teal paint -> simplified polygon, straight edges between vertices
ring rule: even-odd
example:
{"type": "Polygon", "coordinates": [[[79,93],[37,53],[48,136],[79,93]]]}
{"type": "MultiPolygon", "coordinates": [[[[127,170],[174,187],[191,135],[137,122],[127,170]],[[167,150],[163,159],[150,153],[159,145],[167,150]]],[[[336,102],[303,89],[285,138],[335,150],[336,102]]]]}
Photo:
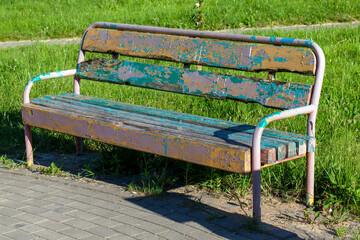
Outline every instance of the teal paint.
{"type": "MultiPolygon", "coordinates": [[[[80,78],[92,80],[109,82],[162,90],[192,95],[212,97],[213,98],[227,98],[236,99],[249,102],[256,102],[265,106],[288,109],[300,106],[304,106],[308,104],[311,92],[311,85],[292,83],[285,84],[281,82],[262,80],[245,77],[228,75],[217,73],[156,65],[126,61],[103,59],[97,59],[80,63],[77,70],[76,76],[80,78]]],[[[258,57],[260,64],[263,57],[258,57]]]]}

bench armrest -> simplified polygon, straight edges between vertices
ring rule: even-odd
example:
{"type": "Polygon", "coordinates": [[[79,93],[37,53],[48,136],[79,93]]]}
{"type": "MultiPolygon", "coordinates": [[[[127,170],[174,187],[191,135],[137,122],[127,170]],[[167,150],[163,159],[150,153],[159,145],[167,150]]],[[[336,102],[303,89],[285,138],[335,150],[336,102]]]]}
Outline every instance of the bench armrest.
{"type": "Polygon", "coordinates": [[[67,70],[54,72],[41,74],[31,78],[25,87],[23,94],[23,103],[29,103],[30,101],[30,91],[32,87],[34,84],[35,83],[41,80],[51,79],[64,77],[71,76],[75,75],[76,71],[76,69],[70,69],[72,70],[67,70]]]}
{"type": "Polygon", "coordinates": [[[309,114],[315,111],[316,109],[315,105],[307,105],[309,106],[300,107],[287,110],[271,114],[267,116],[262,119],[261,120],[256,127],[253,135],[252,144],[252,157],[253,161],[252,164],[253,164],[252,169],[255,170],[259,170],[260,168],[260,143],[261,139],[264,129],[270,122],[278,120],[292,117],[304,114],[309,114]]]}

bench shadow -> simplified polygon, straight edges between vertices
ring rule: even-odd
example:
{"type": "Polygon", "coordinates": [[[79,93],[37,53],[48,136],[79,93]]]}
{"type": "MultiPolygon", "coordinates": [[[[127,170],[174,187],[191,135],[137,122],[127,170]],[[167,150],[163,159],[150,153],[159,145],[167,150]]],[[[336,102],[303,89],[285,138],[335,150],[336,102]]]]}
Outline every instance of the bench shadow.
{"type": "MultiPolygon", "coordinates": [[[[214,132],[213,136],[219,138],[223,140],[227,143],[235,145],[247,147],[251,147],[251,145],[240,142],[230,138],[232,134],[241,133],[245,131],[255,129],[255,127],[250,125],[240,124],[240,125],[232,127],[221,129],[214,132]]],[[[252,137],[253,136],[249,135],[250,139],[250,143],[252,137]]]]}
{"type": "MultiPolygon", "coordinates": [[[[178,193],[165,193],[160,199],[147,196],[129,198],[125,200],[162,217],[167,219],[172,224],[180,223],[184,225],[183,231],[186,232],[188,226],[206,232],[228,239],[234,240],[241,239],[265,239],[278,238],[282,239],[286,238],[297,239],[303,239],[295,233],[289,231],[266,223],[261,223],[257,228],[253,222],[253,218],[243,214],[228,212],[201,202],[198,198],[190,197],[184,194],[178,193]]],[[[158,218],[154,218],[155,225],[158,218]]]]}

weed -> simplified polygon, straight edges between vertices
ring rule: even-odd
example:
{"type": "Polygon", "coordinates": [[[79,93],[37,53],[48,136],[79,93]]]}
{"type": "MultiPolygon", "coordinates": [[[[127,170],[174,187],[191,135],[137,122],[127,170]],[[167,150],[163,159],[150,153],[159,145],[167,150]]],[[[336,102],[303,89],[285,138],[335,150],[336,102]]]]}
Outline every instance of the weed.
{"type": "Polygon", "coordinates": [[[316,222],[314,221],[319,217],[321,213],[319,211],[315,211],[314,217],[312,219],[308,211],[311,210],[313,210],[313,208],[307,208],[309,209],[304,209],[304,216],[305,220],[308,224],[312,224],[316,222]]]}
{"type": "Polygon", "coordinates": [[[1,155],[0,158],[0,164],[7,168],[8,169],[14,169],[25,168],[26,164],[24,162],[20,161],[15,162],[15,161],[6,157],[6,155],[1,155]]]}
{"type": "Polygon", "coordinates": [[[92,169],[88,163],[87,165],[86,163],[85,168],[82,169],[81,172],[78,173],[78,177],[81,178],[88,178],[95,179],[96,175],[91,169],[92,169]]]}
{"type": "Polygon", "coordinates": [[[39,172],[42,174],[56,176],[67,176],[70,174],[67,172],[63,171],[59,168],[56,166],[54,162],[53,161],[49,167],[40,167],[39,172]]]}

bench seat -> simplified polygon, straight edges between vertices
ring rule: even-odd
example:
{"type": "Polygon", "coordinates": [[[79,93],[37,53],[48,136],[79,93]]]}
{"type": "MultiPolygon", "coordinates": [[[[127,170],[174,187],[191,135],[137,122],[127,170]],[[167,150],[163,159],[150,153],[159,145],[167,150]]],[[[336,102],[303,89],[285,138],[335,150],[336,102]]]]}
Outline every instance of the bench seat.
{"type": "MultiPolygon", "coordinates": [[[[253,126],[177,112],[136,105],[69,93],[60,95],[48,96],[33,99],[30,103],[22,105],[22,111],[24,123],[29,125],[82,137],[120,146],[160,155],[238,173],[247,174],[251,172],[251,152],[252,138],[255,127],[253,126]]],[[[308,136],[274,130],[265,129],[261,143],[261,161],[263,166],[304,156],[307,149],[308,136]]]]}

